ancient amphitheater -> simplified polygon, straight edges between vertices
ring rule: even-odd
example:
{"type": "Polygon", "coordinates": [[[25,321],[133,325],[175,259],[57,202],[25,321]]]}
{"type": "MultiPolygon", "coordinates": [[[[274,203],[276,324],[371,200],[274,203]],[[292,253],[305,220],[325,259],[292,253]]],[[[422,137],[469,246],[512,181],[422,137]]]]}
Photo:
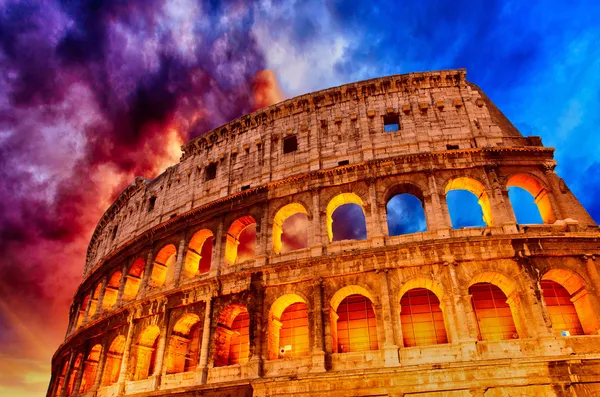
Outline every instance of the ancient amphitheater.
{"type": "Polygon", "coordinates": [[[184,145],[181,160],[154,180],[137,179],[115,201],[100,220],[89,245],[82,282],[74,297],[66,338],[53,357],[48,396],[321,396],[600,396],[600,280],[595,255],[600,254],[600,230],[555,171],[554,149],[543,147],[539,137],[523,137],[477,86],[466,81],[464,69],[393,76],[350,84],[294,98],[241,117],[184,145]],[[424,226],[403,234],[392,232],[388,202],[409,195],[417,200],[424,226]],[[484,225],[455,228],[446,197],[457,189],[474,193],[484,225]],[[525,189],[535,198],[542,222],[526,225],[517,222],[507,190],[512,186],[525,189]],[[350,221],[335,214],[343,209],[354,211],[350,221]],[[356,239],[348,240],[348,228],[356,239]]]}

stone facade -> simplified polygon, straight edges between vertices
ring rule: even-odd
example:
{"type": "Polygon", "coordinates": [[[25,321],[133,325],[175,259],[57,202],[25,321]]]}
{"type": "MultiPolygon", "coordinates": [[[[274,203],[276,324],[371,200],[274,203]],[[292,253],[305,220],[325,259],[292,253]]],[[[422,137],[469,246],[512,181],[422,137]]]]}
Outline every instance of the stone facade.
{"type": "Polygon", "coordinates": [[[350,84],[294,98],[241,117],[184,145],[181,161],[150,182],[139,177],[118,198],[99,221],[88,249],[83,280],[74,297],[66,338],[53,357],[48,396],[176,395],[181,396],[521,396],[600,396],[600,279],[596,257],[600,254],[600,229],[554,171],[553,149],[543,147],[539,137],[523,137],[476,85],[466,81],[464,69],[393,76],[350,84]],[[388,234],[386,205],[393,196],[405,193],[418,197],[425,215],[426,231],[396,236],[388,234]],[[486,226],[453,230],[445,194],[458,188],[477,195],[486,226]],[[361,206],[366,230],[366,239],[335,241],[333,212],[345,203],[361,206]],[[508,186],[522,187],[534,196],[544,224],[518,225],[508,194],[508,186]],[[306,242],[300,249],[283,250],[284,221],[297,213],[307,218],[306,242]],[[253,255],[242,260],[243,232],[256,229],[253,255]],[[422,325],[416,318],[417,300],[428,298],[428,319],[422,325]],[[424,343],[423,335],[434,330],[433,343],[424,343]],[[572,327],[556,323],[561,314],[572,327]]]}

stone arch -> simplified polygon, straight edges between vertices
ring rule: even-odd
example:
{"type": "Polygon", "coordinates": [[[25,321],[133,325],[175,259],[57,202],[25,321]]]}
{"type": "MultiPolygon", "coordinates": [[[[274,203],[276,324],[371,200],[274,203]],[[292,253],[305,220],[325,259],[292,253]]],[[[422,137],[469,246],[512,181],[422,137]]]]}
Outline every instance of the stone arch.
{"type": "Polygon", "coordinates": [[[268,356],[270,360],[276,359],[284,355],[294,357],[308,355],[309,349],[308,305],[306,300],[298,294],[290,293],[279,297],[270,307],[268,321],[268,356]],[[286,349],[286,346],[291,346],[291,349],[286,349]]]}
{"type": "Polygon", "coordinates": [[[510,175],[507,180],[506,185],[507,188],[512,186],[519,187],[525,190],[533,196],[535,204],[536,204],[543,222],[546,224],[550,224],[556,222],[556,217],[549,196],[550,195],[549,190],[545,188],[543,184],[534,176],[532,174],[520,172],[510,175]]]}
{"type": "Polygon", "coordinates": [[[214,366],[218,367],[246,363],[249,358],[249,314],[246,306],[240,304],[234,303],[223,309],[219,315],[215,333],[214,347],[215,351],[214,356],[214,366]]]}
{"type": "Polygon", "coordinates": [[[76,329],[80,328],[82,325],[86,310],[88,305],[89,305],[91,297],[91,293],[89,293],[85,295],[80,307],[80,308],[76,322],[76,329]]]}
{"type": "Polygon", "coordinates": [[[125,336],[119,335],[114,338],[109,347],[107,354],[106,363],[104,368],[104,372],[101,385],[105,386],[117,383],[120,373],[126,340],[125,336]]]}
{"type": "Polygon", "coordinates": [[[167,354],[167,373],[170,374],[195,370],[199,362],[201,325],[199,315],[192,313],[186,313],[179,318],[173,327],[169,342],[167,354]]]}
{"type": "Polygon", "coordinates": [[[427,218],[425,208],[425,204],[423,192],[421,188],[415,184],[404,182],[390,186],[385,193],[386,213],[386,221],[388,228],[388,235],[392,236],[411,233],[421,232],[427,230],[427,218]],[[406,216],[401,216],[394,213],[394,204],[409,205],[416,199],[420,203],[420,207],[417,207],[406,216]],[[398,225],[402,225],[403,232],[394,232],[393,228],[398,228],[398,225]]]}
{"type": "Polygon", "coordinates": [[[135,380],[145,379],[152,375],[155,369],[158,339],[159,341],[160,330],[158,326],[154,325],[150,325],[143,330],[139,336],[136,348],[135,364],[133,376],[135,380]]]}
{"type": "Polygon", "coordinates": [[[456,190],[465,190],[475,195],[477,198],[483,214],[483,220],[487,226],[493,226],[493,216],[489,196],[483,183],[470,176],[468,177],[459,177],[449,180],[445,188],[446,195],[449,191],[456,190]]]}
{"type": "MultiPolygon", "coordinates": [[[[544,291],[544,281],[550,281],[556,283],[567,291],[568,295],[568,300],[575,309],[576,318],[570,319],[574,324],[577,319],[582,328],[583,333],[588,334],[597,334],[600,327],[600,322],[598,314],[595,310],[584,279],[576,273],[570,270],[563,268],[552,268],[544,273],[541,279],[542,290],[547,309],[551,317],[554,328],[558,316],[566,313],[560,313],[560,310],[553,310],[552,305],[548,305],[549,301],[547,291],[544,291]]],[[[556,331],[560,332],[560,328],[556,331]]],[[[569,305],[563,305],[568,307],[569,305]]]]}
{"type": "Polygon", "coordinates": [[[257,225],[255,219],[251,216],[247,215],[239,218],[234,221],[229,228],[226,236],[225,253],[225,259],[227,263],[231,265],[236,263],[238,256],[238,247],[240,243],[239,237],[245,229],[253,225],[257,225]]]}
{"type": "Polygon", "coordinates": [[[152,269],[151,280],[154,287],[161,287],[168,284],[173,281],[176,261],[177,250],[174,244],[167,244],[159,251],[155,257],[152,269]]]}
{"type": "Polygon", "coordinates": [[[103,309],[110,309],[114,307],[117,302],[118,294],[122,276],[122,272],[116,269],[108,280],[105,290],[104,294],[103,303],[103,309]]]}
{"type": "Polygon", "coordinates": [[[400,290],[400,319],[404,346],[406,347],[443,344],[448,343],[448,334],[443,301],[443,293],[441,287],[431,279],[423,278],[409,280],[400,290]]]}
{"type": "Polygon", "coordinates": [[[211,230],[207,229],[203,229],[196,232],[192,237],[188,245],[184,266],[184,275],[188,278],[192,278],[198,274],[202,274],[208,272],[211,266],[210,262],[212,254],[212,245],[214,236],[211,230]],[[209,258],[204,258],[202,254],[209,255],[209,258]],[[208,266],[205,265],[208,261],[208,266]]]}
{"type": "Polygon", "coordinates": [[[355,351],[378,350],[377,322],[374,309],[374,303],[373,294],[364,287],[356,285],[350,285],[339,289],[333,296],[330,301],[331,308],[330,313],[330,323],[332,343],[334,353],[342,353],[355,351]],[[359,310],[353,315],[351,320],[349,314],[355,309],[359,310]],[[349,325],[350,321],[356,323],[351,330],[349,325]]]}
{"type": "Polygon", "coordinates": [[[101,286],[101,282],[98,282],[91,295],[91,299],[89,301],[89,305],[90,307],[88,311],[88,321],[95,315],[98,310],[97,306],[101,290],[102,284],[101,286]]]}
{"type": "Polygon", "coordinates": [[[496,339],[500,338],[510,339],[517,338],[527,335],[525,325],[522,320],[522,313],[524,309],[521,305],[520,290],[517,281],[501,273],[493,271],[487,271],[476,274],[470,281],[468,286],[471,299],[473,312],[477,321],[479,336],[480,340],[496,339]],[[493,304],[494,312],[487,312],[481,308],[485,305],[482,303],[486,298],[493,304]],[[486,331],[489,328],[490,332],[486,331]]]}
{"type": "Polygon", "coordinates": [[[98,367],[100,361],[100,357],[102,352],[102,344],[96,344],[91,348],[83,365],[83,374],[80,386],[79,393],[84,393],[90,390],[94,384],[98,367]]]}
{"type": "Polygon", "coordinates": [[[135,299],[140,289],[141,283],[145,269],[145,262],[143,258],[137,258],[130,267],[126,277],[125,285],[123,293],[123,301],[129,301],[135,299]]]}
{"type": "Polygon", "coordinates": [[[65,385],[65,380],[67,376],[67,369],[69,360],[68,356],[63,358],[63,361],[61,369],[58,376],[57,383],[53,396],[56,397],[60,397],[62,390],[65,385]]]}
{"type": "Polygon", "coordinates": [[[66,395],[69,396],[73,394],[76,380],[79,372],[82,368],[83,364],[83,355],[80,351],[77,355],[73,363],[73,365],[70,371],[67,375],[67,386],[66,395]]]}
{"type": "MultiPolygon", "coordinates": [[[[284,234],[283,226],[286,219],[298,214],[304,214],[308,221],[308,212],[306,208],[302,204],[295,202],[282,206],[276,213],[273,220],[273,229],[272,233],[273,247],[273,252],[277,254],[281,253],[283,245],[282,239],[282,235],[284,234]]],[[[309,231],[305,230],[305,234],[309,231]]]]}
{"type": "Polygon", "coordinates": [[[366,217],[364,209],[364,203],[361,197],[354,193],[340,193],[332,198],[328,203],[326,209],[326,214],[327,230],[330,242],[332,242],[334,237],[333,232],[333,215],[336,210],[341,206],[345,204],[355,204],[359,206],[362,210],[366,229],[366,217]]]}

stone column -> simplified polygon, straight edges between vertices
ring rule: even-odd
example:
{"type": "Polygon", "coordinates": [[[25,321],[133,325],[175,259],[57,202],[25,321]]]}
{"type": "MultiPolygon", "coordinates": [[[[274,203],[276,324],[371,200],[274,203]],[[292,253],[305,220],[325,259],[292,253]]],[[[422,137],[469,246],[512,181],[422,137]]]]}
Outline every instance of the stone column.
{"type": "Polygon", "coordinates": [[[202,331],[202,336],[200,354],[199,364],[196,370],[201,372],[201,384],[206,384],[207,380],[208,370],[208,365],[210,338],[211,319],[212,313],[212,301],[210,296],[205,302],[205,313],[202,331]]]}
{"type": "Polygon", "coordinates": [[[394,321],[391,308],[390,299],[388,277],[388,271],[386,270],[378,271],[382,308],[382,315],[385,341],[384,345],[385,367],[400,366],[398,347],[395,342],[394,329],[392,322],[394,321]]]}
{"type": "Polygon", "coordinates": [[[469,294],[462,296],[455,267],[459,264],[453,261],[444,263],[450,277],[451,283],[451,287],[450,291],[452,295],[452,301],[456,316],[456,322],[458,326],[455,332],[457,333],[458,338],[457,342],[477,340],[478,330],[476,319],[472,310],[471,297],[469,294]]]}
{"type": "Polygon", "coordinates": [[[217,227],[217,233],[214,237],[213,244],[211,260],[211,268],[209,274],[212,278],[220,275],[222,263],[225,256],[224,253],[226,245],[225,243],[227,236],[223,232],[224,227],[223,222],[222,217],[217,227]]]}
{"type": "Polygon", "coordinates": [[[152,272],[153,268],[153,253],[151,248],[148,254],[145,266],[144,273],[142,281],[140,288],[138,292],[138,296],[142,297],[147,293],[150,288],[149,287],[152,272]]]}
{"type": "MultiPolygon", "coordinates": [[[[76,352],[72,351],[70,355],[65,374],[63,381],[63,384],[60,393],[60,397],[65,397],[66,395],[67,390],[69,381],[71,374],[73,365],[76,358],[76,352]]],[[[59,376],[60,378],[60,374],[59,372],[59,376]]],[[[60,368],[59,371],[61,370],[60,368]]]]}
{"type": "Polygon", "coordinates": [[[312,367],[310,373],[325,372],[325,356],[323,340],[323,316],[322,293],[323,295],[322,286],[322,278],[316,278],[313,282],[313,308],[312,312],[313,324],[313,340],[312,367]]]}
{"type": "Polygon", "coordinates": [[[79,394],[80,389],[83,376],[85,368],[86,359],[86,355],[84,354],[83,354],[77,374],[77,377],[74,383],[73,390],[72,394],[79,394]]]}
{"type": "Polygon", "coordinates": [[[252,299],[249,303],[248,308],[250,319],[250,345],[249,347],[250,359],[248,363],[248,376],[251,378],[257,378],[262,376],[262,363],[263,341],[263,316],[264,294],[264,287],[262,278],[262,274],[253,274],[250,287],[252,299]]]}
{"type": "Polygon", "coordinates": [[[82,322],[82,326],[88,323],[89,313],[93,297],[94,290],[90,291],[87,302],[87,306],[86,306],[82,322]]]}
{"type": "Polygon", "coordinates": [[[511,226],[516,233],[516,221],[512,207],[508,198],[508,191],[505,189],[503,190],[498,181],[498,177],[496,171],[496,166],[485,166],[485,174],[491,187],[491,191],[487,193],[490,201],[491,213],[494,223],[492,226],[499,226],[512,231],[511,226]],[[505,195],[507,200],[505,202],[505,195]]]}
{"type": "Polygon", "coordinates": [[[428,173],[428,185],[430,193],[430,209],[427,208],[427,200],[425,203],[426,207],[425,209],[426,213],[432,215],[432,219],[427,221],[428,222],[428,230],[432,231],[437,230],[451,229],[452,226],[446,201],[445,196],[440,197],[438,190],[437,183],[434,174],[432,172],[428,173]],[[429,225],[433,225],[431,229],[429,229],[429,225]]]}
{"type": "Polygon", "coordinates": [[[186,241],[185,234],[181,239],[179,245],[177,253],[177,258],[174,271],[173,280],[173,285],[176,287],[180,286],[182,270],[185,259],[186,241]]]}
{"type": "Polygon", "coordinates": [[[120,390],[119,394],[123,394],[124,386],[128,376],[129,359],[131,351],[131,347],[133,338],[133,331],[134,327],[133,320],[133,315],[129,315],[128,320],[129,325],[122,357],[121,365],[118,379],[119,389],[120,390]]]}
{"type": "Polygon", "coordinates": [[[71,335],[76,329],[77,324],[79,315],[80,315],[81,305],[81,301],[77,301],[77,303],[72,307],[76,308],[72,311],[72,315],[70,317],[70,321],[67,332],[65,338],[66,341],[67,337],[71,335]]]}
{"type": "MultiPolygon", "coordinates": [[[[529,328],[533,328],[537,337],[544,337],[551,336],[552,334],[549,328],[550,320],[543,302],[542,291],[538,282],[525,275],[524,276],[525,284],[524,298],[527,309],[531,315],[526,317],[527,324],[531,324],[529,328]]],[[[530,266],[535,266],[531,264],[530,266]]]]}
{"type": "Polygon", "coordinates": [[[268,228],[268,216],[269,212],[268,205],[265,204],[264,209],[263,207],[262,215],[258,222],[256,226],[256,233],[257,241],[256,239],[255,260],[255,266],[262,266],[266,263],[267,257],[267,253],[268,233],[269,235],[268,228]]]}
{"type": "Polygon", "coordinates": [[[167,316],[165,311],[164,318],[164,323],[162,327],[160,327],[160,331],[158,344],[156,350],[156,358],[154,370],[152,376],[159,378],[162,373],[163,369],[163,365],[166,348],[167,333],[168,329],[167,324],[167,316]]]}
{"type": "Polygon", "coordinates": [[[308,239],[308,244],[310,248],[311,256],[321,256],[323,252],[323,224],[321,214],[320,204],[319,189],[317,188],[311,188],[312,200],[312,219],[311,226],[309,230],[308,239]]]}
{"type": "Polygon", "coordinates": [[[105,275],[102,279],[102,284],[99,296],[98,298],[96,311],[94,315],[94,318],[98,318],[104,310],[103,309],[103,302],[105,294],[108,281],[108,275],[105,275]]]}
{"type": "Polygon", "coordinates": [[[119,286],[118,294],[117,296],[116,307],[118,307],[122,305],[123,301],[124,290],[125,288],[128,275],[128,267],[126,263],[124,263],[122,267],[122,275],[119,286]]]}
{"type": "Polygon", "coordinates": [[[566,218],[564,217],[568,217],[569,211],[568,205],[564,205],[559,195],[561,194],[559,179],[558,175],[554,172],[555,164],[543,166],[543,170],[546,176],[546,179],[550,186],[551,194],[549,194],[549,199],[553,208],[554,215],[558,221],[566,218]]]}
{"type": "Polygon", "coordinates": [[[369,220],[367,223],[367,238],[371,240],[374,247],[379,247],[384,245],[384,234],[382,229],[383,227],[381,223],[378,204],[376,186],[376,182],[375,178],[371,178],[367,180],[369,188],[370,213],[369,220]]]}
{"type": "MultiPolygon", "coordinates": [[[[600,291],[600,276],[596,267],[595,260],[595,256],[587,254],[581,257],[585,264],[586,272],[592,284],[587,286],[588,298],[594,311],[596,314],[596,319],[597,321],[600,314],[600,305],[598,292],[600,291]]],[[[596,321],[594,327],[596,333],[600,333],[600,323],[596,321]]],[[[570,301],[575,302],[577,297],[574,295],[570,301]]],[[[581,296],[584,294],[576,294],[581,296]]]]}

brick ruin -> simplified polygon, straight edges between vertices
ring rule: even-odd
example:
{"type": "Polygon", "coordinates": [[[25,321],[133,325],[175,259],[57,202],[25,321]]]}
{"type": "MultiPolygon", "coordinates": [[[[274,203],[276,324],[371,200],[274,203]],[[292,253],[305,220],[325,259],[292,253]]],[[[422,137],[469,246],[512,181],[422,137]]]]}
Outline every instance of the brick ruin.
{"type": "Polygon", "coordinates": [[[88,248],[82,283],[74,296],[66,338],[53,357],[48,396],[299,396],[591,396],[600,394],[600,279],[596,257],[600,254],[600,229],[554,170],[553,148],[543,147],[539,137],[523,137],[477,86],[466,81],[464,69],[383,77],[299,96],[242,117],[184,144],[180,161],[152,181],[137,178],[117,199],[99,221],[88,248]],[[415,233],[390,233],[388,202],[399,195],[417,198],[424,226],[415,233]],[[454,228],[446,196],[457,189],[476,196],[484,225],[454,228]],[[508,193],[509,187],[520,187],[532,195],[541,219],[540,224],[518,224],[508,193]],[[335,212],[350,207],[355,210],[354,224],[341,222],[335,212]],[[366,232],[354,239],[340,238],[340,230],[357,226],[366,232]]]}

